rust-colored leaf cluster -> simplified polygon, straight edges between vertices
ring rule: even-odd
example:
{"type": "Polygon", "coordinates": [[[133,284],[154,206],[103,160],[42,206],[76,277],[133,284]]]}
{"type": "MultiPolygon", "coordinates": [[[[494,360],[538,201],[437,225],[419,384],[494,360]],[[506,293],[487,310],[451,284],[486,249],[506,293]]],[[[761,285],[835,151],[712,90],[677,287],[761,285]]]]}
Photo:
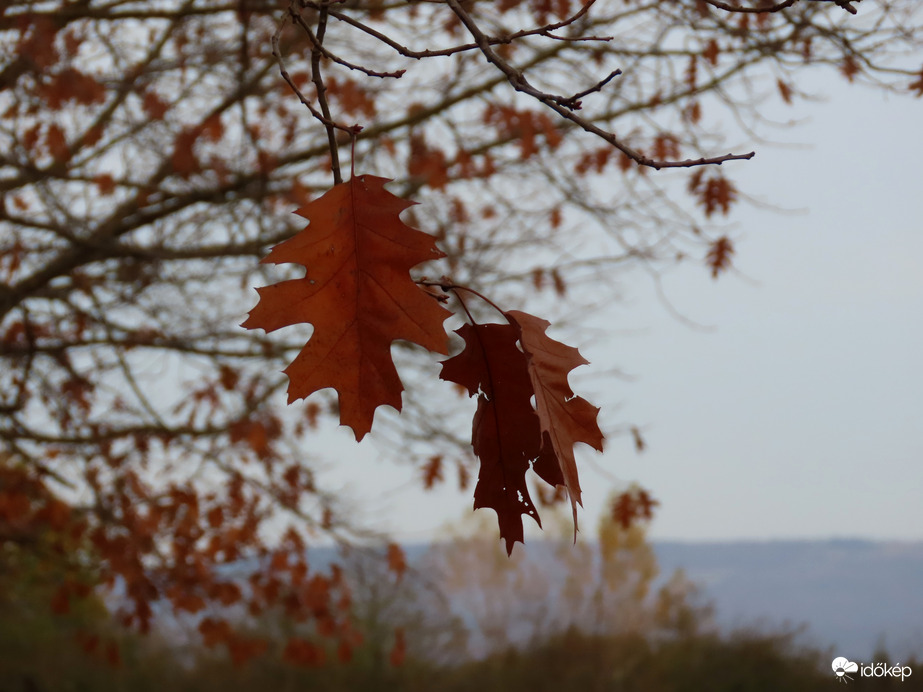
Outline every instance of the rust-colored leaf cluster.
{"type": "Polygon", "coordinates": [[[552,119],[546,112],[514,108],[510,106],[490,105],[483,114],[483,120],[485,124],[495,127],[500,135],[513,138],[519,143],[522,158],[527,159],[540,152],[540,142],[538,138],[542,138],[549,149],[554,150],[562,142],[562,136],[552,119]]]}
{"type": "MultiPolygon", "coordinates": [[[[338,392],[341,424],[352,427],[358,441],[371,430],[376,408],[384,404],[400,410],[403,387],[390,355],[391,343],[402,338],[439,353],[448,352],[443,321],[448,316],[434,287],[455,291],[466,290],[447,281],[417,285],[408,272],[419,263],[443,257],[430,236],[403,223],[398,214],[411,205],[385,190],[386,179],[360,175],[334,188],[299,211],[310,223],[303,231],[273,249],[263,262],[300,264],[306,276],[259,289],[260,300],[242,326],[270,331],[300,322],[314,325],[314,335],[285,371],[289,377],[289,403],[330,386],[338,392]]],[[[522,514],[527,514],[540,522],[527,488],[526,472],[531,469],[548,484],[565,488],[570,498],[576,530],[576,505],[582,501],[573,446],[580,441],[601,451],[603,438],[596,421],[598,409],[573,393],[567,381],[569,371],[586,362],[575,349],[547,337],[548,322],[520,311],[501,312],[506,324],[478,324],[472,320],[456,331],[466,344],[463,351],[443,363],[441,378],[460,385],[478,399],[472,434],[472,447],[481,464],[475,491],[475,506],[495,509],[508,553],[516,541],[523,541],[522,514]]],[[[424,469],[424,483],[428,488],[442,478],[442,458],[434,455],[424,469]]],[[[258,450],[264,439],[262,427],[251,421],[238,434],[258,450]]],[[[403,556],[391,550],[388,559],[397,573],[403,572],[403,556]]]]}
{"type": "Polygon", "coordinates": [[[731,205],[737,200],[737,190],[733,183],[722,175],[718,174],[713,174],[706,177],[704,169],[699,169],[691,175],[688,185],[688,190],[703,208],[706,218],[718,211],[725,215],[729,213],[731,205]]]}
{"type": "Polygon", "coordinates": [[[628,490],[615,497],[610,510],[613,521],[626,530],[639,521],[650,521],[653,516],[653,509],[661,503],[651,496],[647,490],[635,487],[628,490]]]}

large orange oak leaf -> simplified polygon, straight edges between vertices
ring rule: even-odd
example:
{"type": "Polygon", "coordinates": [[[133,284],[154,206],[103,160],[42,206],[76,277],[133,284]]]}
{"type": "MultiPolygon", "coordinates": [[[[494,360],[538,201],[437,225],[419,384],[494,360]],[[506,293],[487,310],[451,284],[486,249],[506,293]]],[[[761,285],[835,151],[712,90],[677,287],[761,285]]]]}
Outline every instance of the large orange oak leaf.
{"type": "Polygon", "coordinates": [[[528,361],[528,371],[535,394],[535,408],[541,427],[543,455],[553,454],[559,465],[572,506],[575,530],[577,525],[577,504],[582,504],[574,448],[575,443],[582,442],[601,452],[603,447],[603,436],[596,421],[599,409],[581,397],[576,396],[568,384],[568,373],[577,366],[588,364],[577,349],[547,337],[548,321],[514,309],[503,314],[518,328],[520,343],[528,361]]]}
{"type": "Polygon", "coordinates": [[[442,323],[450,313],[414,283],[408,271],[421,262],[443,257],[432,236],[403,224],[398,215],[413,203],[393,195],[384,188],[389,179],[363,174],[336,186],[298,211],[310,224],[298,234],[274,247],[262,263],[297,263],[306,267],[306,276],[257,289],[260,299],[242,326],[270,331],[298,323],[310,323],[314,329],[311,338],[285,371],[289,378],[288,403],[330,386],[338,392],[341,424],[351,427],[358,441],[370,431],[377,406],[388,405],[400,411],[403,387],[390,354],[392,341],[406,340],[443,354],[447,353],[447,336],[442,323]]]}
{"type": "Polygon", "coordinates": [[[531,499],[525,479],[525,472],[531,467],[547,482],[554,485],[565,482],[553,459],[541,458],[541,437],[539,421],[531,402],[533,389],[529,374],[526,355],[518,347],[519,329],[511,324],[466,324],[456,331],[465,341],[464,351],[442,363],[441,378],[465,387],[471,396],[477,396],[478,404],[473,423],[472,442],[474,452],[480,461],[480,470],[474,496],[474,508],[490,507],[497,512],[501,538],[505,539],[508,555],[516,541],[523,542],[522,514],[527,514],[541,524],[537,511],[531,499]]]}

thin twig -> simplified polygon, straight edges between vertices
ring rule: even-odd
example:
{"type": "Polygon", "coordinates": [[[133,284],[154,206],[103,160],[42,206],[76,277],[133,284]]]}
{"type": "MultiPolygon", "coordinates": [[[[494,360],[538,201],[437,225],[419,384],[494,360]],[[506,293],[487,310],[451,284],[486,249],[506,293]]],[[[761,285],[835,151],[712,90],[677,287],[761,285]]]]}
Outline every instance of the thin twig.
{"type": "MultiPolygon", "coordinates": [[[[323,115],[326,121],[324,125],[327,131],[328,142],[331,158],[331,168],[333,173],[335,185],[342,183],[342,175],[340,169],[338,150],[338,144],[336,138],[335,129],[326,96],[326,89],[320,67],[320,62],[322,55],[322,45],[326,31],[328,12],[326,5],[322,5],[318,13],[318,26],[316,34],[309,34],[312,41],[311,63],[312,67],[312,80],[315,86],[318,101],[323,115]]],[[[291,4],[289,10],[294,24],[299,16],[291,4]]]]}
{"type": "MultiPolygon", "coordinates": [[[[710,5],[718,9],[734,13],[743,13],[762,14],[779,12],[796,4],[800,0],[785,0],[774,5],[765,7],[743,7],[736,5],[729,4],[720,0],[704,0],[710,5]]],[[[812,0],[815,2],[831,2],[854,15],[858,14],[856,8],[851,5],[850,2],[861,2],[861,0],[812,0]]]]}
{"type": "Polygon", "coordinates": [[[756,155],[754,151],[744,154],[731,154],[715,157],[705,157],[680,161],[662,161],[649,158],[625,144],[613,133],[603,129],[586,119],[578,115],[569,107],[569,99],[541,91],[532,85],[522,72],[503,59],[493,50],[487,37],[458,0],[446,0],[446,2],[475,40],[487,61],[494,65],[506,76],[508,81],[515,90],[528,95],[543,103],[564,118],[574,123],[584,130],[598,136],[611,144],[640,165],[650,167],[655,169],[689,167],[704,165],[719,165],[727,161],[749,159],[756,155]]]}
{"type": "MultiPolygon", "coordinates": [[[[479,49],[479,43],[470,43],[439,50],[426,49],[421,51],[413,50],[399,43],[390,37],[344,13],[330,8],[329,15],[369,35],[392,48],[402,56],[418,60],[426,58],[450,56],[459,53],[479,49]]],[[[522,30],[500,37],[486,37],[489,45],[507,45],[517,40],[531,36],[539,36],[560,41],[595,41],[606,42],[611,41],[613,37],[586,36],[568,37],[556,36],[551,32],[570,25],[585,15],[596,0],[588,0],[577,13],[562,21],[527,30],[522,30]]],[[[305,2],[304,6],[319,9],[323,3],[305,2]]]]}
{"type": "Polygon", "coordinates": [[[453,292],[462,304],[472,323],[476,323],[462,300],[458,295],[458,291],[465,291],[476,296],[492,307],[506,318],[506,312],[504,311],[491,300],[476,290],[466,286],[456,284],[447,277],[443,277],[438,281],[432,281],[424,278],[414,282],[418,285],[434,287],[438,287],[445,292],[453,292]]]}
{"type": "Polygon", "coordinates": [[[572,110],[578,110],[582,107],[581,99],[588,95],[600,91],[610,81],[617,76],[623,74],[619,68],[610,73],[607,77],[601,80],[591,87],[572,96],[560,102],[564,106],[572,110]]]}
{"type": "MultiPolygon", "coordinates": [[[[302,103],[308,108],[314,118],[324,125],[328,136],[328,147],[331,158],[331,167],[334,178],[334,185],[342,182],[338,153],[338,146],[335,131],[339,129],[353,137],[362,129],[360,125],[346,126],[338,123],[332,119],[326,97],[326,91],[320,71],[320,62],[322,42],[326,27],[326,15],[320,19],[317,34],[308,32],[312,42],[312,80],[318,95],[321,110],[319,112],[293,81],[285,66],[280,47],[281,34],[288,20],[297,25],[298,12],[293,7],[295,0],[291,1],[287,18],[282,20],[271,39],[272,53],[278,65],[283,78],[302,103]]],[[[300,25],[307,28],[302,22],[300,25]]]]}
{"type": "Polygon", "coordinates": [[[359,71],[371,77],[386,78],[399,78],[407,71],[404,69],[387,72],[380,72],[352,63],[341,58],[330,51],[322,45],[320,37],[316,36],[304,19],[298,12],[292,13],[292,21],[299,26],[305,31],[314,47],[326,58],[351,70],[359,71]]]}

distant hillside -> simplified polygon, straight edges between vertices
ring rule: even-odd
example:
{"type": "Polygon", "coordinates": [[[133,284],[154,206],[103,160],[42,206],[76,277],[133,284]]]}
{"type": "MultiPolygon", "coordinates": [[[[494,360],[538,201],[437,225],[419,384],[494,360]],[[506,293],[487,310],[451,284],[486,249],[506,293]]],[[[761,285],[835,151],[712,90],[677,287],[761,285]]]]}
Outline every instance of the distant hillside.
{"type": "MultiPolygon", "coordinates": [[[[910,654],[923,659],[923,542],[908,543],[849,540],[814,540],[808,541],[669,542],[656,540],[653,544],[664,580],[680,568],[701,589],[703,600],[714,605],[717,624],[726,631],[737,628],[760,628],[773,633],[803,625],[807,626],[800,640],[818,649],[831,649],[831,656],[844,656],[854,661],[872,662],[875,649],[883,643],[892,664],[908,658],[910,654]]],[[[317,547],[310,550],[311,569],[322,570],[337,557],[334,548],[317,547]]],[[[556,560],[548,544],[533,540],[524,548],[532,559],[540,563],[556,560]]],[[[418,563],[429,547],[423,543],[403,545],[409,563],[418,563]]],[[[253,566],[241,562],[228,571],[249,569],[253,566]]],[[[162,613],[169,622],[169,610],[162,613]]]]}
{"type": "Polygon", "coordinates": [[[807,641],[821,648],[832,647],[835,655],[870,662],[877,646],[883,642],[891,658],[923,654],[923,543],[876,542],[857,540],[828,540],[822,541],[723,542],[717,543],[655,542],[654,546],[664,575],[682,567],[690,579],[702,587],[705,597],[715,604],[717,622],[724,627],[760,625],[776,628],[784,624],[807,624],[807,641]]]}
{"type": "MultiPolygon", "coordinates": [[[[835,540],[702,542],[653,541],[663,580],[680,568],[701,590],[703,600],[715,607],[715,618],[721,629],[754,628],[777,632],[806,626],[798,640],[822,650],[830,648],[832,655],[870,663],[876,650],[883,644],[893,663],[912,656],[923,657],[923,542],[883,542],[839,539],[835,540]]],[[[539,563],[555,559],[538,540],[524,548],[539,563]]],[[[424,545],[406,545],[407,557],[413,562],[426,551],[424,545]]]]}

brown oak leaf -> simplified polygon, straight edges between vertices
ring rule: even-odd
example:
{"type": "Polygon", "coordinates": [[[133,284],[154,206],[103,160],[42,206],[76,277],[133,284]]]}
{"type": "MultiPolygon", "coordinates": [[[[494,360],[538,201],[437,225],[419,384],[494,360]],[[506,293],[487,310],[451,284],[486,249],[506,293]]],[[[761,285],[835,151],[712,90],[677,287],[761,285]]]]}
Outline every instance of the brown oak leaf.
{"type": "Polygon", "coordinates": [[[576,367],[588,363],[575,348],[554,340],[547,336],[548,321],[514,309],[503,314],[517,327],[522,349],[528,360],[528,373],[534,390],[535,408],[541,427],[543,460],[553,456],[558,466],[571,502],[576,533],[577,523],[576,505],[582,500],[573,445],[582,442],[601,452],[603,448],[603,436],[596,421],[599,409],[581,397],[575,395],[568,383],[568,373],[576,367]]]}
{"type": "Polygon", "coordinates": [[[723,236],[712,242],[706,256],[706,262],[712,273],[712,278],[717,278],[721,272],[726,271],[731,267],[731,257],[735,251],[731,240],[727,236],[723,236]]]}
{"type": "Polygon", "coordinates": [[[395,543],[389,543],[387,547],[386,557],[389,570],[393,572],[397,577],[399,581],[407,569],[406,555],[401,547],[395,543]]]}
{"type": "Polygon", "coordinates": [[[916,97],[923,97],[923,68],[921,71],[917,74],[918,78],[917,80],[910,84],[908,88],[912,91],[917,91],[916,97]]]}
{"type": "Polygon", "coordinates": [[[634,523],[640,520],[650,521],[653,517],[653,509],[660,504],[645,489],[635,487],[618,495],[611,504],[611,518],[625,530],[629,529],[634,523]]]}
{"type": "Polygon", "coordinates": [[[443,257],[432,236],[404,224],[398,216],[413,203],[390,194],[384,187],[389,179],[363,174],[336,186],[296,212],[310,221],[304,230],[273,248],[263,263],[296,263],[306,267],[306,276],[257,289],[261,298],[242,326],[270,331],[297,323],[311,323],[315,329],[309,341],[285,371],[289,378],[289,403],[330,386],[339,393],[340,423],[352,428],[358,441],[370,431],[376,407],[387,404],[400,411],[403,387],[389,352],[392,342],[401,338],[436,352],[447,354],[447,337],[442,322],[450,314],[413,282],[408,270],[422,262],[443,257]]]}
{"type": "Polygon", "coordinates": [[[441,379],[465,386],[470,396],[477,396],[478,404],[473,423],[472,440],[474,451],[481,463],[474,495],[474,508],[490,507],[497,512],[500,531],[509,555],[515,542],[523,542],[522,514],[528,514],[541,526],[540,519],[531,499],[524,475],[531,465],[543,479],[552,485],[563,484],[564,480],[559,469],[546,458],[541,459],[541,435],[538,418],[531,404],[533,389],[525,353],[518,348],[519,329],[511,324],[466,324],[456,331],[465,341],[464,351],[442,363],[441,379]]]}

